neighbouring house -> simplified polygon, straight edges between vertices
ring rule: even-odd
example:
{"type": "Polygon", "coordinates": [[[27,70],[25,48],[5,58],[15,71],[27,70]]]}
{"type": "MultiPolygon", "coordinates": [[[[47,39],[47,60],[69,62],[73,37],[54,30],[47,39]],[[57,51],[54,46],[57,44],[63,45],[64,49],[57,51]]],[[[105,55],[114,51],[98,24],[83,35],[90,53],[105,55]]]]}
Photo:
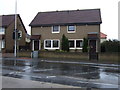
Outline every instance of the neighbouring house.
{"type": "MultiPolygon", "coordinates": [[[[13,52],[14,50],[14,43],[13,34],[15,26],[15,15],[1,15],[0,17],[2,20],[2,24],[0,26],[0,38],[1,36],[0,41],[0,51],[5,52],[13,52]]],[[[21,47],[26,45],[26,41],[25,40],[27,32],[21,18],[19,14],[17,14],[17,31],[18,29],[21,33],[21,39],[19,40],[17,40],[18,45],[21,47]]]]}
{"type": "Polygon", "coordinates": [[[107,40],[107,35],[101,32],[100,33],[100,43],[102,43],[107,40]]]}
{"type": "Polygon", "coordinates": [[[93,51],[97,52],[99,51],[100,37],[100,24],[102,23],[101,18],[101,16],[100,9],[88,9],[84,10],[75,10],[59,11],[41,12],[38,13],[35,17],[30,24],[31,28],[31,32],[32,48],[33,52],[35,50],[47,49],[48,50],[54,50],[61,49],[61,41],[63,33],[66,37],[67,37],[69,41],[69,45],[70,51],[74,51],[76,50],[81,52],[82,51],[83,39],[84,38],[88,38],[89,40],[89,47],[90,45],[92,49],[93,47],[93,51]]]}

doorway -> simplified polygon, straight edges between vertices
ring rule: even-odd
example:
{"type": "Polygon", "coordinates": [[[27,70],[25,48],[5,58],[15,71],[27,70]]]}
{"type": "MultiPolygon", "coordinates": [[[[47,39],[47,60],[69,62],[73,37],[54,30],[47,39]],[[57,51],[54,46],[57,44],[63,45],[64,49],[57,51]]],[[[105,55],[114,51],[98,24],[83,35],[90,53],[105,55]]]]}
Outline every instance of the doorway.
{"type": "Polygon", "coordinates": [[[90,46],[89,51],[89,58],[90,60],[94,59],[98,60],[97,45],[97,40],[89,40],[89,48],[90,46]]]}
{"type": "Polygon", "coordinates": [[[34,50],[39,50],[39,40],[35,40],[34,43],[34,50]]]}
{"type": "Polygon", "coordinates": [[[41,50],[40,49],[40,40],[33,40],[32,43],[32,50],[35,51],[41,50]]]}

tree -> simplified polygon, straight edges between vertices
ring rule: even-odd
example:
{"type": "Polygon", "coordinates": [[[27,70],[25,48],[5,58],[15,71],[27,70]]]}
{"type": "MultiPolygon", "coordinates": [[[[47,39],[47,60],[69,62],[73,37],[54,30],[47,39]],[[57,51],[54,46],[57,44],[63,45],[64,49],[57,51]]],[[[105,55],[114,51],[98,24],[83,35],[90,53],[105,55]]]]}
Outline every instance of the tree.
{"type": "Polygon", "coordinates": [[[69,42],[67,37],[63,34],[62,37],[61,47],[63,51],[67,51],[68,53],[69,49],[69,42]]]}
{"type": "Polygon", "coordinates": [[[85,38],[83,40],[83,47],[82,52],[88,52],[88,40],[89,39],[85,38]]]}

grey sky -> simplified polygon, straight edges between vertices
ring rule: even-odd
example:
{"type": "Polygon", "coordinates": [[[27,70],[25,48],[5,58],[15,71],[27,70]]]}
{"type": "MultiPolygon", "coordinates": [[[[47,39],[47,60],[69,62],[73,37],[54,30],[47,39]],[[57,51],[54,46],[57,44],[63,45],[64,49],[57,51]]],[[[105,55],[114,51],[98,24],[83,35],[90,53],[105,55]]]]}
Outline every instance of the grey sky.
{"type": "MultiPolygon", "coordinates": [[[[118,1],[120,0],[17,0],[18,5],[17,6],[17,12],[19,13],[28,32],[30,35],[30,27],[28,26],[38,12],[48,11],[65,10],[69,10],[86,9],[93,9],[100,8],[101,10],[102,21],[103,23],[101,25],[101,32],[102,32],[108,35],[108,38],[113,39],[118,39],[118,1]]],[[[0,14],[3,15],[10,14],[14,14],[15,12],[15,0],[1,0],[0,3],[0,14]]]]}

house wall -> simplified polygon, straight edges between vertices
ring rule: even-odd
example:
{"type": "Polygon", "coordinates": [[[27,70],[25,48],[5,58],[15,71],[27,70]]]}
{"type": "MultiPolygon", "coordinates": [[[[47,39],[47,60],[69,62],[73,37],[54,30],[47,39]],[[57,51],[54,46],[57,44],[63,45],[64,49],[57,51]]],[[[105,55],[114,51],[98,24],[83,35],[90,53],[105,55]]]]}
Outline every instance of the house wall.
{"type": "MultiPolygon", "coordinates": [[[[14,24],[14,20],[13,23],[12,23],[6,28],[5,33],[5,51],[13,51],[14,42],[13,38],[14,24]]],[[[17,29],[22,31],[22,36],[21,40],[18,40],[19,44],[19,46],[24,46],[25,44],[25,42],[26,34],[21,22],[20,23],[20,19],[18,17],[17,19],[17,29]]]]}
{"type": "Polygon", "coordinates": [[[96,32],[100,33],[100,25],[78,25],[80,26],[76,26],[76,32],[74,33],[68,33],[67,30],[67,26],[60,26],[60,33],[52,33],[52,27],[32,27],[31,30],[31,35],[41,35],[41,39],[43,43],[43,40],[48,39],[57,39],[61,40],[62,39],[62,35],[65,34],[65,36],[69,39],[83,39],[83,38],[88,36],[86,35],[90,32],[96,32]]]}

